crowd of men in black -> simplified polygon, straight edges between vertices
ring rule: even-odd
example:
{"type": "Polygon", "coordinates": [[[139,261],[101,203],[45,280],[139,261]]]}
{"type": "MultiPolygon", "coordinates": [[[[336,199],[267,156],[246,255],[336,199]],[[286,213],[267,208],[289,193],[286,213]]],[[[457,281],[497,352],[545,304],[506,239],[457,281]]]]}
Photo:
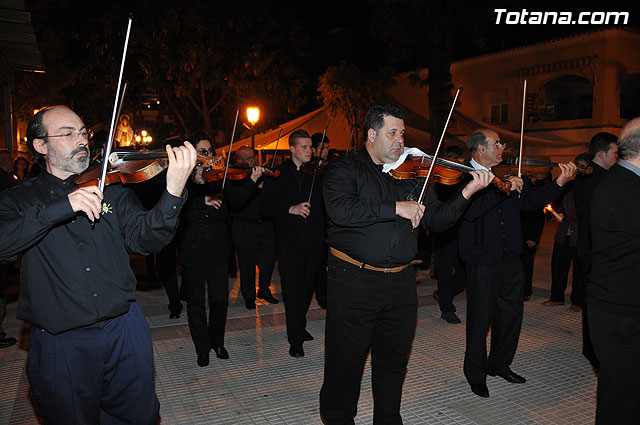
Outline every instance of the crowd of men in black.
{"type": "MultiPolygon", "coordinates": [[[[516,384],[527,380],[511,370],[523,320],[523,304],[532,294],[533,260],[544,222],[543,208],[552,201],[563,218],[556,233],[553,252],[551,297],[544,306],[563,305],[569,267],[573,261],[572,309],[583,312],[583,353],[599,371],[597,423],[624,423],[637,408],[637,392],[629,389],[639,370],[632,360],[638,343],[634,334],[640,305],[638,286],[624,282],[623,297],[614,290],[629,273],[608,274],[603,271],[613,261],[610,250],[597,245],[599,239],[610,247],[620,242],[594,224],[592,198],[607,197],[596,189],[605,172],[616,164],[619,143],[623,167],[614,168],[635,191],[639,190],[640,124],[634,120],[625,127],[619,139],[608,133],[597,133],[589,143],[589,151],[574,160],[591,171],[573,180],[576,164],[559,164],[561,174],[554,180],[508,176],[511,194],[496,187],[491,169],[501,163],[506,145],[494,129],[478,129],[468,139],[470,174],[455,186],[436,185],[426,191],[425,203],[415,202],[421,180],[396,180],[385,170],[403,159],[405,126],[403,112],[391,105],[374,105],[363,123],[366,138],[362,148],[328,161],[330,142],[326,136],[299,129],[288,135],[290,157],[278,166],[279,177],[268,176],[250,147],[236,150],[236,163],[249,167],[248,177],[238,180],[208,179],[206,166],[196,156],[214,157],[213,143],[205,133],[194,134],[183,146],[166,147],[169,165],[165,174],[130,188],[121,185],[77,187],[72,179],[90,165],[89,133],[80,117],[66,107],[44,108],[33,117],[27,129],[28,146],[42,170],[30,180],[22,164],[10,172],[12,156],[0,150],[0,215],[2,271],[21,254],[21,284],[17,317],[30,323],[27,376],[46,423],[102,423],[127,419],[139,424],[158,422],[159,404],[154,389],[150,331],[135,301],[136,279],[129,265],[129,253],[147,255],[151,271],[155,264],[168,294],[170,318],[179,318],[186,300],[188,321],[199,367],[208,366],[212,349],[219,359],[230,358],[224,343],[229,294],[229,274],[235,272],[236,253],[245,308],[256,309],[256,298],[276,304],[270,285],[276,259],[280,273],[290,356],[304,357],[303,343],[314,338],[306,329],[306,317],[314,290],[318,304],[327,309],[324,380],[320,396],[320,412],[326,424],[352,423],[356,415],[364,362],[371,352],[375,423],[402,423],[400,408],[403,382],[414,333],[418,306],[413,261],[418,255],[418,234],[434,233],[436,289],[434,293],[446,323],[460,323],[453,304],[454,295],[467,288],[466,347],[463,370],[473,394],[489,398],[486,376],[497,376],[516,384]],[[610,326],[618,326],[621,316],[628,339],[611,348],[610,326]],[[490,327],[492,335],[489,356],[485,340],[490,327]],[[177,263],[181,265],[182,283],[178,286],[177,263]],[[584,291],[587,281],[596,289],[584,291]]],[[[638,264],[638,227],[623,220],[622,270],[638,264]]],[[[454,145],[444,155],[462,160],[466,154],[454,145]]],[[[4,333],[0,323],[0,349],[16,343],[4,333]]],[[[4,287],[6,279],[2,276],[2,318],[5,312],[4,287]]]]}

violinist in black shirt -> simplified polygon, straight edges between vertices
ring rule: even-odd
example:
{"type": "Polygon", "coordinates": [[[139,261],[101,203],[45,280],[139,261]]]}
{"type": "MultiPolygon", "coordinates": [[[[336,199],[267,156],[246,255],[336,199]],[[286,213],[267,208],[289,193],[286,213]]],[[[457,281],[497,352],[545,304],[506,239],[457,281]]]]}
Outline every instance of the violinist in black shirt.
{"type": "MultiPolygon", "coordinates": [[[[264,176],[254,181],[250,175],[245,180],[228,182],[229,186],[234,188],[249,185],[251,189],[249,195],[237,201],[230,209],[230,213],[233,219],[232,230],[233,241],[237,250],[240,273],[240,289],[247,309],[256,309],[256,297],[272,304],[276,304],[280,301],[274,297],[270,289],[272,274],[274,268],[276,253],[273,221],[265,218],[260,213],[260,194],[264,185],[264,176]],[[255,280],[256,276],[256,265],[259,271],[258,279],[259,283],[259,288],[256,294],[255,280]]],[[[251,167],[257,167],[255,152],[250,147],[242,146],[236,152],[237,163],[251,167]]],[[[230,193],[234,195],[238,192],[234,190],[230,193]]]]}
{"type": "Polygon", "coordinates": [[[169,161],[166,189],[153,209],[146,211],[131,190],[117,184],[107,186],[103,192],[96,186],[77,188],[74,183],[75,175],[82,172],[89,166],[89,133],[81,118],[67,107],[57,106],[40,110],[30,121],[27,128],[27,145],[44,167],[40,174],[21,185],[0,194],[0,261],[22,253],[20,290],[17,317],[31,323],[26,372],[45,424],[92,423],[116,423],[157,424],[160,408],[153,381],[153,350],[149,328],[135,300],[136,279],[129,265],[129,251],[144,255],[158,251],[172,239],[186,195],[184,188],[196,160],[196,151],[189,143],[177,148],[166,147],[169,161]]]}
{"type": "Polygon", "coordinates": [[[304,357],[303,343],[314,339],[306,329],[306,316],[310,303],[313,285],[319,268],[325,233],[325,216],[322,195],[322,175],[317,175],[316,179],[300,170],[303,164],[310,161],[312,150],[312,139],[305,130],[297,130],[289,136],[291,158],[278,167],[281,175],[276,179],[266,180],[261,196],[261,214],[273,218],[275,226],[276,248],[286,319],[287,337],[290,345],[289,354],[293,357],[304,357]]]}
{"type": "MultiPolygon", "coordinates": [[[[262,174],[262,167],[253,167],[249,180],[242,180],[242,185],[232,186],[226,181],[223,198],[222,187],[223,179],[208,181],[203,175],[205,166],[197,165],[193,175],[188,183],[189,197],[184,207],[181,229],[178,237],[179,259],[182,265],[183,279],[182,284],[187,295],[187,312],[190,331],[197,355],[197,363],[201,368],[209,365],[211,349],[219,359],[229,359],[229,354],[224,345],[225,328],[228,309],[228,297],[229,287],[227,269],[229,253],[229,235],[227,223],[229,202],[237,199],[241,202],[252,194],[255,188],[255,183],[262,174]],[[209,310],[208,317],[205,305],[205,287],[207,295],[209,310]]],[[[197,133],[189,139],[200,155],[212,157],[214,151],[209,137],[203,133],[197,133]]]]}
{"type": "MultiPolygon", "coordinates": [[[[514,191],[509,194],[488,188],[478,193],[471,201],[460,223],[458,238],[459,252],[467,270],[467,312],[466,345],[464,364],[464,373],[473,393],[481,397],[490,397],[486,382],[487,375],[500,377],[511,383],[525,383],[527,379],[512,371],[510,366],[516,354],[523,314],[525,276],[520,256],[523,246],[521,211],[540,210],[563,192],[564,186],[572,177],[576,170],[575,164],[559,164],[561,172],[557,179],[540,187],[531,187],[526,179],[516,176],[507,177],[514,191]],[[491,325],[491,349],[488,357],[486,347],[487,333],[491,325]]],[[[472,155],[471,166],[477,170],[487,170],[501,163],[506,144],[502,142],[498,133],[490,129],[480,129],[469,136],[467,146],[472,155]]]]}
{"type": "Polygon", "coordinates": [[[362,149],[350,153],[331,163],[325,177],[324,194],[328,220],[328,244],[330,248],[328,263],[328,297],[325,342],[325,358],[324,381],[320,395],[320,411],[325,424],[352,424],[356,415],[362,375],[368,349],[371,342],[372,382],[374,401],[374,423],[401,424],[400,408],[403,382],[414,333],[418,306],[415,277],[410,264],[416,253],[418,232],[412,230],[422,224],[434,231],[442,231],[455,224],[462,214],[472,195],[489,184],[493,176],[490,172],[472,172],[473,179],[446,203],[439,202],[433,190],[426,190],[426,205],[407,199],[418,199],[423,180],[396,180],[383,170],[383,165],[395,163],[404,151],[404,114],[397,107],[390,105],[376,105],[369,110],[364,125],[366,144],[362,149]]]}

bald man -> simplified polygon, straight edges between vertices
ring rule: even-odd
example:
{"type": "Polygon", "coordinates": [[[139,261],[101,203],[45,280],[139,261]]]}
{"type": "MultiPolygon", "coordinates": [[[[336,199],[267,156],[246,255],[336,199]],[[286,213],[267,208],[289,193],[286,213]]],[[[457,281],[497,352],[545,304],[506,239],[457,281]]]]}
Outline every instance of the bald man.
{"type": "MultiPolygon", "coordinates": [[[[500,377],[512,383],[525,383],[526,379],[510,370],[510,366],[515,356],[522,321],[525,279],[521,256],[523,244],[520,216],[520,210],[528,211],[541,210],[563,192],[564,186],[575,174],[576,166],[572,164],[560,164],[561,174],[555,181],[541,187],[533,188],[522,178],[513,176],[508,179],[512,192],[508,194],[490,185],[472,198],[460,224],[458,242],[461,258],[467,266],[467,308],[466,349],[464,363],[464,373],[473,393],[481,397],[490,397],[486,382],[487,375],[500,377]],[[490,355],[487,359],[486,338],[490,325],[492,330],[490,355]]],[[[477,170],[489,170],[500,163],[506,144],[502,142],[498,133],[489,129],[479,129],[470,136],[467,145],[472,157],[471,166],[477,170]]]]}
{"type": "Polygon", "coordinates": [[[636,424],[640,415],[640,391],[637,386],[640,381],[640,278],[639,270],[640,258],[640,221],[637,216],[640,205],[640,118],[634,118],[623,127],[617,143],[619,159],[601,178],[593,193],[591,208],[591,235],[592,239],[591,268],[586,289],[591,341],[600,364],[598,378],[596,424],[636,424]]]}
{"type": "MultiPolygon", "coordinates": [[[[237,250],[240,273],[240,288],[247,309],[255,309],[255,297],[276,305],[280,301],[274,297],[270,289],[272,274],[274,267],[276,255],[275,238],[272,220],[264,217],[260,212],[260,194],[264,185],[264,179],[269,177],[262,177],[255,182],[249,182],[253,189],[248,196],[230,207],[230,212],[233,219],[232,230],[233,241],[237,250]],[[259,287],[257,294],[255,285],[256,265],[259,270],[259,287]]],[[[238,164],[256,167],[257,163],[255,152],[251,148],[244,146],[235,151],[238,164]]],[[[245,184],[245,181],[239,182],[229,181],[232,187],[245,184]]]]}
{"type": "Polygon", "coordinates": [[[153,209],[146,211],[131,189],[119,184],[108,185],[102,192],[97,185],[77,188],[73,179],[88,168],[90,158],[88,145],[91,134],[80,117],[68,107],[58,106],[42,109],[32,117],[27,126],[27,146],[45,167],[40,174],[17,187],[0,194],[0,260],[7,260],[21,253],[21,282],[17,317],[31,323],[26,373],[42,417],[47,424],[92,423],[120,423],[157,424],[159,417],[159,404],[155,391],[153,372],[153,350],[149,327],[135,299],[136,279],[129,263],[130,251],[143,255],[157,252],[174,237],[181,208],[187,197],[185,185],[195,165],[197,152],[188,142],[177,148],[166,147],[169,164],[166,179],[166,189],[153,209]]]}

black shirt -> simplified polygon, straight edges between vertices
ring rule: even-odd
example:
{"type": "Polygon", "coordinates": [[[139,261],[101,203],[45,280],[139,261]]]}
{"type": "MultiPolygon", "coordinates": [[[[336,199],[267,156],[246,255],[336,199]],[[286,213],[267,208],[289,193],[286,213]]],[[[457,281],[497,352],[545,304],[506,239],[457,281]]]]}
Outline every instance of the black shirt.
{"type": "Polygon", "coordinates": [[[17,317],[55,334],[88,325],[126,313],[131,301],[135,300],[136,279],[129,264],[129,252],[145,255],[157,252],[172,239],[185,196],[178,198],[165,191],[154,208],[148,211],[144,209],[132,190],[116,184],[105,187],[103,214],[93,228],[87,217],[74,213],[67,196],[75,187],[72,176],[63,181],[43,170],[37,177],[0,194],[0,259],[6,259],[23,252],[20,279],[21,283],[17,317]]]}
{"type": "Polygon", "coordinates": [[[275,232],[277,243],[292,243],[323,242],[325,235],[325,211],[322,193],[323,175],[318,174],[314,182],[313,177],[298,169],[290,158],[278,167],[280,177],[266,180],[260,198],[261,204],[260,213],[273,218],[275,225],[275,232]],[[307,218],[289,213],[289,207],[307,201],[311,192],[311,212],[307,218]]]}
{"type": "MultiPolygon", "coordinates": [[[[419,198],[423,180],[397,180],[382,171],[382,165],[376,165],[364,146],[358,151],[350,153],[330,164],[324,180],[324,194],[328,220],[328,245],[337,249],[362,262],[379,267],[395,267],[409,263],[414,258],[417,248],[418,230],[412,231],[411,221],[396,215],[396,201],[406,201],[411,194],[415,201],[419,198]]],[[[426,210],[421,222],[434,231],[443,231],[455,224],[462,214],[468,202],[459,191],[445,204],[439,202],[432,188],[428,188],[425,198],[426,210]]]]}
{"type": "Polygon", "coordinates": [[[593,194],[601,179],[608,171],[591,160],[592,173],[587,175],[580,175],[575,179],[574,190],[574,196],[576,211],[578,219],[578,226],[577,255],[580,257],[588,255],[592,245],[590,228],[591,224],[591,201],[593,194]]]}
{"type": "Polygon", "coordinates": [[[595,308],[612,314],[640,318],[640,221],[637,214],[640,209],[640,176],[618,163],[604,173],[593,191],[591,207],[591,233],[593,240],[593,247],[591,253],[591,268],[586,288],[588,308],[595,308]]]}
{"type": "Polygon", "coordinates": [[[189,264],[209,262],[220,263],[227,263],[229,256],[228,225],[229,209],[235,202],[242,203],[254,192],[257,185],[249,178],[240,182],[226,181],[222,202],[219,208],[206,204],[205,196],[219,194],[222,188],[222,180],[215,181],[202,184],[197,184],[190,180],[187,184],[189,195],[184,207],[182,215],[182,222],[179,232],[179,259],[182,264],[189,264]]]}

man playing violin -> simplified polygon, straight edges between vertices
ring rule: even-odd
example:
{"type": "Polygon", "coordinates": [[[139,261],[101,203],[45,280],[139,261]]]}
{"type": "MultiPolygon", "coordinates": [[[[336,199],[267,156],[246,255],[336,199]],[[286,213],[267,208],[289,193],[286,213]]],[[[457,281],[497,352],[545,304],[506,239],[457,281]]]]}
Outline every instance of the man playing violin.
{"type": "Polygon", "coordinates": [[[276,250],[282,287],[282,293],[285,309],[287,336],[290,345],[289,356],[300,357],[304,356],[303,343],[314,339],[306,329],[306,316],[311,300],[313,284],[318,272],[325,235],[325,216],[322,195],[322,176],[318,175],[316,179],[302,171],[303,164],[311,161],[312,139],[306,130],[295,130],[289,137],[291,158],[278,167],[281,175],[276,179],[266,180],[261,196],[261,213],[273,219],[275,224],[276,250]]]}
{"type": "MultiPolygon", "coordinates": [[[[270,289],[272,274],[275,263],[275,238],[272,220],[265,219],[260,213],[260,194],[264,185],[264,176],[255,181],[251,180],[253,190],[235,206],[231,206],[230,212],[233,219],[232,230],[233,240],[237,250],[240,273],[240,287],[247,309],[255,309],[255,301],[256,297],[274,305],[280,302],[272,294],[270,289]],[[259,288],[256,294],[255,281],[256,265],[259,270],[259,288]]],[[[244,146],[237,149],[236,153],[237,163],[245,166],[256,167],[257,165],[255,152],[251,148],[244,146]]],[[[229,185],[234,187],[245,184],[245,181],[236,182],[231,180],[229,185]]]]}
{"type": "Polygon", "coordinates": [[[404,151],[404,113],[392,105],[375,105],[368,111],[364,126],[366,142],[362,149],[348,154],[330,164],[325,176],[324,193],[328,219],[328,244],[330,248],[328,263],[328,297],[325,342],[325,359],[324,380],[320,396],[321,415],[326,424],[353,423],[356,413],[364,364],[371,343],[372,383],[374,399],[374,423],[401,424],[400,408],[403,382],[414,333],[418,307],[415,276],[410,265],[416,253],[418,232],[413,230],[422,224],[434,231],[443,231],[456,223],[474,193],[488,185],[494,176],[489,172],[472,171],[473,180],[443,205],[430,188],[426,193],[426,205],[417,202],[423,181],[414,179],[396,180],[383,170],[383,165],[396,162],[404,151]]]}
{"type": "MultiPolygon", "coordinates": [[[[197,356],[197,363],[201,368],[209,365],[211,349],[219,359],[229,359],[229,354],[224,345],[224,340],[228,307],[228,296],[229,286],[228,279],[229,245],[228,224],[228,201],[222,197],[222,179],[208,181],[205,164],[198,163],[187,185],[189,196],[182,212],[182,223],[178,237],[179,260],[182,266],[182,289],[187,299],[187,313],[189,329],[197,356]],[[205,292],[208,300],[205,304],[205,292]],[[208,315],[206,307],[207,303],[209,308],[208,315]]],[[[213,157],[214,150],[210,138],[204,133],[200,132],[191,136],[190,141],[202,157],[213,157]]],[[[261,176],[261,170],[256,170],[254,180],[261,176]]]]}
{"type": "MultiPolygon", "coordinates": [[[[520,216],[520,211],[541,210],[561,194],[565,185],[575,173],[576,165],[571,164],[559,164],[561,172],[557,179],[539,188],[530,187],[521,177],[513,176],[508,178],[513,191],[509,194],[488,188],[478,193],[471,201],[463,216],[458,235],[460,254],[467,267],[467,336],[464,366],[464,373],[474,393],[482,397],[488,397],[489,393],[486,384],[486,375],[499,376],[511,383],[523,383],[527,380],[513,372],[510,367],[516,351],[522,321],[524,293],[524,271],[520,256],[523,244],[520,216]],[[487,360],[486,352],[486,337],[490,324],[492,324],[491,351],[487,360]]],[[[470,136],[467,145],[472,157],[470,165],[479,170],[489,170],[501,162],[505,146],[496,132],[488,129],[479,129],[470,136]]]]}
{"type": "Polygon", "coordinates": [[[189,143],[177,148],[167,147],[168,165],[166,190],[152,210],[146,211],[132,191],[120,185],[110,185],[102,192],[95,186],[76,188],[73,178],[89,166],[89,133],[81,118],[67,107],[57,106],[40,110],[30,121],[27,128],[27,145],[44,167],[40,174],[21,185],[0,195],[0,260],[8,259],[22,252],[21,283],[17,317],[31,323],[26,372],[45,423],[121,423],[154,424],[158,422],[159,404],[155,391],[153,375],[153,350],[149,328],[135,300],[136,279],[129,264],[129,251],[144,255],[156,252],[169,243],[175,232],[181,208],[186,198],[185,184],[195,164],[196,151],[189,143]]]}

